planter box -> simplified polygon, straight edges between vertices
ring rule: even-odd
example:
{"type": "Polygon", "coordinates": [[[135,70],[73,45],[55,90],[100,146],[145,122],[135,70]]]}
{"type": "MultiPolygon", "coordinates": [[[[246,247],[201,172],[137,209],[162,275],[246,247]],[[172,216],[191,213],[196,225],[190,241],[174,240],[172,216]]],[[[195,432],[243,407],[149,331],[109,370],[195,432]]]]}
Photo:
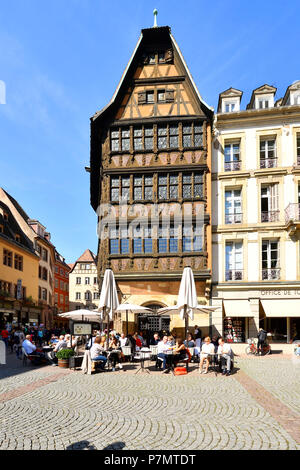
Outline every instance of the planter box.
{"type": "Polygon", "coordinates": [[[69,368],[69,359],[58,359],[58,367],[65,368],[69,368]]]}

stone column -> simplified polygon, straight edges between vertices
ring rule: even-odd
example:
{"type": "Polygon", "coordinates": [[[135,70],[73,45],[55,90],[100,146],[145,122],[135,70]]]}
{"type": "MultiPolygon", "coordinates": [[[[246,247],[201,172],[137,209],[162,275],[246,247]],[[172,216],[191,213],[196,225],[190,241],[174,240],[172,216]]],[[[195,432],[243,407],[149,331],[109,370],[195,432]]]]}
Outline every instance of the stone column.
{"type": "MultiPolygon", "coordinates": [[[[248,335],[249,333],[249,338],[256,338],[259,330],[259,299],[255,298],[256,299],[249,299],[250,307],[250,309],[253,315],[253,317],[249,318],[249,328],[248,335]]],[[[248,339],[247,337],[246,340],[248,339]]]]}
{"type": "Polygon", "coordinates": [[[217,335],[223,336],[223,299],[219,298],[213,298],[212,301],[212,307],[216,307],[215,311],[211,312],[210,317],[211,332],[212,336],[217,335]]]}

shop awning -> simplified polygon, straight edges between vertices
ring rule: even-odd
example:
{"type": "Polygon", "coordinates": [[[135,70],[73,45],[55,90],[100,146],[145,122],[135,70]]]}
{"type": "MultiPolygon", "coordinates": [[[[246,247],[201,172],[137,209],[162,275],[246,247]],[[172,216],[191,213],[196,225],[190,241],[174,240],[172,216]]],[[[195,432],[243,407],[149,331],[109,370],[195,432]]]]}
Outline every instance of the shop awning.
{"type": "Polygon", "coordinates": [[[300,299],[275,299],[271,300],[269,299],[267,300],[261,300],[261,303],[266,316],[267,317],[300,317],[300,299]]]}
{"type": "Polygon", "coordinates": [[[224,300],[223,303],[226,317],[252,317],[254,316],[252,312],[251,313],[250,305],[248,300],[224,300]]]}

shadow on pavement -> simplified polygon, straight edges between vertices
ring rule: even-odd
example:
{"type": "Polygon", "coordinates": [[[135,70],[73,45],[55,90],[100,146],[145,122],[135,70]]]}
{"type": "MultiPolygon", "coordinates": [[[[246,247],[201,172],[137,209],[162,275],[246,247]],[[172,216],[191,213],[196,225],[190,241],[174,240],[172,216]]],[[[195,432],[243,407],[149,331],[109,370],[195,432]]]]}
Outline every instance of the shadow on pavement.
{"type": "Polygon", "coordinates": [[[6,356],[6,364],[0,365],[0,380],[6,378],[32,371],[34,369],[38,369],[46,367],[49,367],[49,364],[34,365],[28,360],[27,365],[23,366],[23,360],[17,359],[16,355],[8,353],[6,356]]]}
{"type": "Polygon", "coordinates": [[[66,450],[97,450],[93,445],[89,443],[90,442],[85,440],[83,441],[79,441],[75,443],[71,444],[67,447],[66,446],[66,450]]]}
{"type": "Polygon", "coordinates": [[[102,449],[105,450],[122,450],[126,445],[125,443],[121,441],[122,442],[116,442],[109,445],[102,449]]]}

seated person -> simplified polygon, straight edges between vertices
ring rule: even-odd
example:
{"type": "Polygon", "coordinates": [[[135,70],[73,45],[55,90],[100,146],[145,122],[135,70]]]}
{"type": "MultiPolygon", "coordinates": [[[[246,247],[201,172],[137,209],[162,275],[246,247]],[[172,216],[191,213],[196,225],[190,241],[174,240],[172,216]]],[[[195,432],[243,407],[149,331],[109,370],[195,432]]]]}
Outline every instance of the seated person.
{"type": "Polygon", "coordinates": [[[50,344],[54,344],[58,343],[59,339],[58,341],[58,337],[57,337],[53,334],[51,335],[50,344]]]}
{"type": "Polygon", "coordinates": [[[112,364],[112,370],[115,371],[116,364],[118,361],[119,366],[119,370],[123,368],[121,362],[121,355],[122,351],[121,350],[120,343],[117,339],[116,337],[113,337],[109,344],[109,348],[108,351],[110,351],[110,355],[109,357],[110,361],[112,364]]]}
{"type": "Polygon", "coordinates": [[[231,365],[232,351],[230,344],[226,343],[225,342],[223,338],[220,338],[219,341],[218,351],[217,352],[221,360],[222,374],[225,375],[225,373],[228,377],[230,374],[231,365]]]}
{"type": "Polygon", "coordinates": [[[174,352],[175,354],[173,357],[173,361],[176,366],[178,363],[186,358],[187,350],[187,349],[182,339],[183,338],[178,337],[177,340],[176,344],[176,348],[174,352]]]}
{"type": "Polygon", "coordinates": [[[136,350],[139,351],[141,349],[142,345],[142,341],[141,341],[139,336],[138,336],[136,332],[133,336],[134,339],[136,344],[136,350]]]}
{"type": "Polygon", "coordinates": [[[36,356],[36,360],[33,361],[34,364],[38,364],[40,363],[42,358],[45,358],[44,354],[40,352],[38,352],[36,347],[31,341],[31,335],[26,335],[24,342],[23,340],[22,346],[24,349],[27,355],[34,356],[36,356]]]}
{"type": "MultiPolygon", "coordinates": [[[[162,359],[163,361],[163,372],[166,372],[167,368],[166,369],[166,364],[168,356],[166,353],[170,346],[168,343],[168,338],[165,334],[163,337],[162,341],[159,342],[158,345],[157,357],[162,359]]],[[[158,361],[158,363],[159,365],[161,361],[158,361]]]]}
{"type": "Polygon", "coordinates": [[[121,335],[119,339],[120,343],[121,348],[122,347],[129,346],[129,341],[127,337],[126,337],[124,333],[121,333],[121,335]]]}
{"type": "Polygon", "coordinates": [[[176,344],[173,336],[171,335],[169,335],[168,338],[168,345],[171,347],[175,346],[175,344],[176,344]]]}
{"type": "MultiPolygon", "coordinates": [[[[107,357],[103,354],[104,349],[102,337],[98,336],[97,336],[90,350],[91,358],[92,361],[101,361],[100,367],[103,371],[104,369],[107,361],[107,357]]],[[[104,340],[105,342],[105,337],[104,340]]]]}
{"type": "Polygon", "coordinates": [[[150,345],[154,346],[158,344],[160,340],[159,338],[159,334],[157,332],[155,333],[154,334],[150,341],[150,345]]]}
{"type": "Polygon", "coordinates": [[[191,347],[191,348],[195,347],[195,342],[193,337],[192,334],[189,333],[187,338],[188,339],[184,341],[184,345],[189,348],[191,347]]]}
{"type": "Polygon", "coordinates": [[[214,346],[211,342],[211,340],[209,336],[208,336],[204,338],[204,342],[202,345],[200,357],[200,361],[199,368],[201,375],[203,371],[204,370],[202,370],[204,362],[205,360],[206,362],[205,375],[208,371],[208,370],[210,359],[210,354],[214,354],[214,346]]]}
{"type": "Polygon", "coordinates": [[[300,356],[300,343],[298,343],[296,349],[295,350],[295,354],[296,356],[300,356]]]}
{"type": "Polygon", "coordinates": [[[54,354],[62,349],[67,349],[67,341],[65,339],[64,335],[61,335],[59,338],[58,344],[57,342],[54,349],[54,354]]]}

